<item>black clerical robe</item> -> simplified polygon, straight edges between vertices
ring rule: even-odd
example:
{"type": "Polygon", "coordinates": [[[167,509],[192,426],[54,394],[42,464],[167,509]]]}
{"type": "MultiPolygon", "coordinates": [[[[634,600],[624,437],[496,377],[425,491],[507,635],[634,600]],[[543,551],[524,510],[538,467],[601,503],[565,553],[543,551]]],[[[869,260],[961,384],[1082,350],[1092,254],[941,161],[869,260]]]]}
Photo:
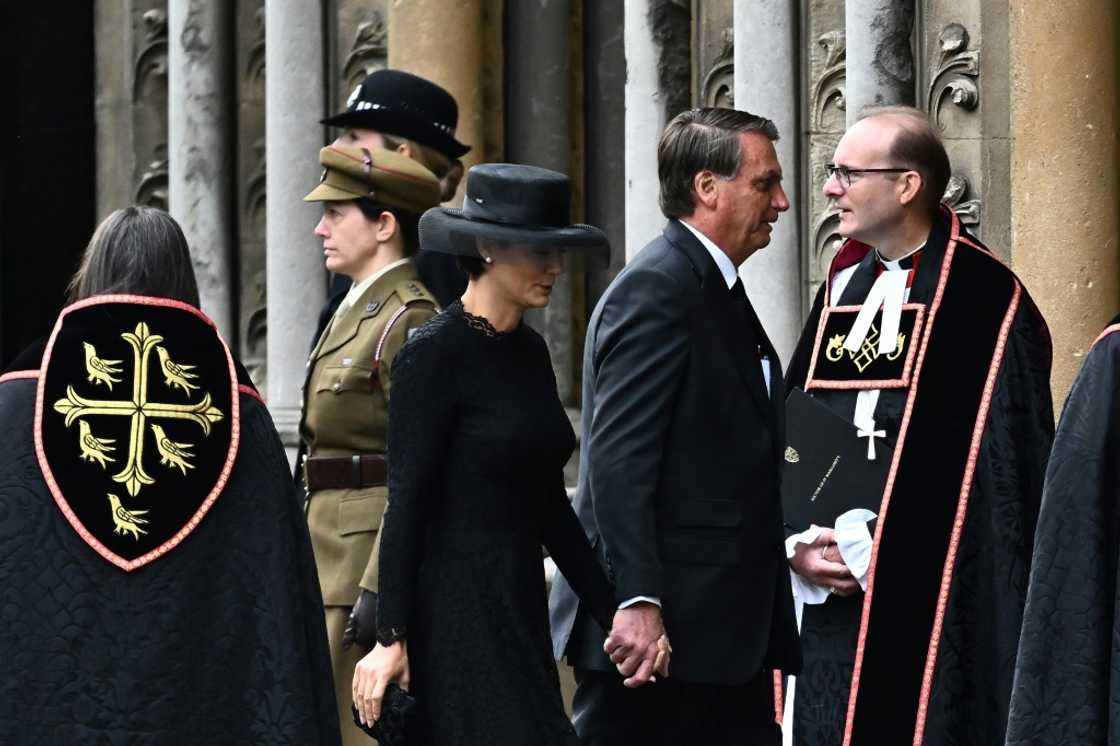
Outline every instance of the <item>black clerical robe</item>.
{"type": "Polygon", "coordinates": [[[208,320],[192,307],[166,299],[108,296],[66,308],[48,344],[26,351],[0,379],[0,699],[0,743],[32,745],[281,744],[296,746],[336,746],[340,740],[320,594],[307,528],[277,432],[261,399],[208,320]]]}
{"type": "MultiPolygon", "coordinates": [[[[956,215],[944,207],[928,238],[912,282],[908,303],[922,305],[920,325],[910,328],[904,355],[883,382],[854,385],[882,389],[875,418],[895,446],[885,486],[873,485],[869,503],[877,514],[867,592],[850,598],[830,597],[824,605],[805,607],[801,631],[805,663],[796,688],[793,742],[806,746],[880,746],[887,744],[994,744],[1003,742],[1017,644],[1045,463],[1054,430],[1049,384],[1051,349],[1049,333],[1038,310],[1014,274],[961,225],[956,215]]],[[[851,421],[859,389],[825,382],[826,363],[843,355],[832,326],[825,335],[832,281],[841,270],[856,266],[838,306],[861,306],[878,273],[876,253],[869,247],[849,240],[834,259],[791,363],[788,380],[851,421]]]]}
{"type": "Polygon", "coordinates": [[[1105,329],[1091,349],[1065,403],[1047,470],[1011,703],[1007,744],[1017,746],[1063,746],[1067,744],[1115,744],[1120,742],[1120,635],[1117,625],[1120,587],[1117,583],[1117,564],[1120,554],[1120,335],[1120,316],[1105,329]]]}

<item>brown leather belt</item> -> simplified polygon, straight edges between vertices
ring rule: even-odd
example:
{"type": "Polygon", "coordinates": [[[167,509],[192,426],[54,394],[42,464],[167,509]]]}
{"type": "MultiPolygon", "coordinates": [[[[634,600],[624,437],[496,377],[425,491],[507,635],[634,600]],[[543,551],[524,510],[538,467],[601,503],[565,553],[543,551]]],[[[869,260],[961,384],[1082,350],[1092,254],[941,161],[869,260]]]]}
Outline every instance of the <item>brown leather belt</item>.
{"type": "Polygon", "coordinates": [[[348,489],[378,486],[387,484],[387,460],[383,454],[356,454],[348,457],[308,457],[304,463],[305,484],[308,490],[331,489],[348,489]]]}

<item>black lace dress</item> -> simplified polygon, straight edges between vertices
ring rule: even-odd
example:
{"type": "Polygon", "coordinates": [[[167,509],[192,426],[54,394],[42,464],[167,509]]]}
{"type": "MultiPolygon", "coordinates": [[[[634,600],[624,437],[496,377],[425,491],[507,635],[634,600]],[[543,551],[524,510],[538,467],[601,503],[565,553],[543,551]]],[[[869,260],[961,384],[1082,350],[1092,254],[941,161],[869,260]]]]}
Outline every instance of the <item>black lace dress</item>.
{"type": "Polygon", "coordinates": [[[483,319],[468,315],[458,301],[418,330],[395,359],[389,433],[389,506],[383,521],[380,556],[379,639],[407,639],[412,691],[420,703],[424,746],[522,746],[527,744],[576,746],[578,739],[563,709],[549,634],[546,590],[542,567],[542,544],[603,625],[609,626],[615,604],[612,592],[566,496],[562,470],[575,445],[574,433],[558,397],[547,348],[542,338],[525,324],[508,333],[498,333],[483,319]]]}

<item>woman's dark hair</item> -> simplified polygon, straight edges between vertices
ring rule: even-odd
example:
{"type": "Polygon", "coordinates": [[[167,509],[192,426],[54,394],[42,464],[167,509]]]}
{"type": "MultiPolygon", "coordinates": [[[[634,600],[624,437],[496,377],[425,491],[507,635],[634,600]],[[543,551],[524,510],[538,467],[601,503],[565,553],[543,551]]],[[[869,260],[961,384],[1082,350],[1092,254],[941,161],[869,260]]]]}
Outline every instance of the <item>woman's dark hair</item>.
{"type": "Polygon", "coordinates": [[[98,225],[85,250],[79,267],[67,289],[70,303],[97,295],[129,294],[171,298],[199,307],[199,293],[187,241],[178,223],[166,212],[156,208],[135,205],[114,211],[98,225]]]}
{"type": "Polygon", "coordinates": [[[419,234],[418,230],[419,216],[400,208],[389,206],[368,198],[357,198],[355,202],[365,218],[375,222],[383,212],[390,212],[396,218],[402,241],[402,255],[407,258],[412,256],[419,250],[419,234]]]}
{"type": "Polygon", "coordinates": [[[456,255],[457,265],[466,273],[470,279],[476,279],[484,273],[486,265],[481,258],[477,256],[461,255],[456,255]]]}

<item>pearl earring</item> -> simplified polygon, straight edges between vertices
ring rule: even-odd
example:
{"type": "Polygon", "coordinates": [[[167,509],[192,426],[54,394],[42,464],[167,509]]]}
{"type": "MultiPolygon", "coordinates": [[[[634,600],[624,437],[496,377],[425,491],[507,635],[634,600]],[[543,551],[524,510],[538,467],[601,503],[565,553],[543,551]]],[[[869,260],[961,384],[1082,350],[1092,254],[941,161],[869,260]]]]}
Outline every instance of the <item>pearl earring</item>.
{"type": "Polygon", "coordinates": [[[492,264],[494,259],[490,256],[485,256],[484,258],[483,256],[483,261],[488,264],[492,264]]]}

